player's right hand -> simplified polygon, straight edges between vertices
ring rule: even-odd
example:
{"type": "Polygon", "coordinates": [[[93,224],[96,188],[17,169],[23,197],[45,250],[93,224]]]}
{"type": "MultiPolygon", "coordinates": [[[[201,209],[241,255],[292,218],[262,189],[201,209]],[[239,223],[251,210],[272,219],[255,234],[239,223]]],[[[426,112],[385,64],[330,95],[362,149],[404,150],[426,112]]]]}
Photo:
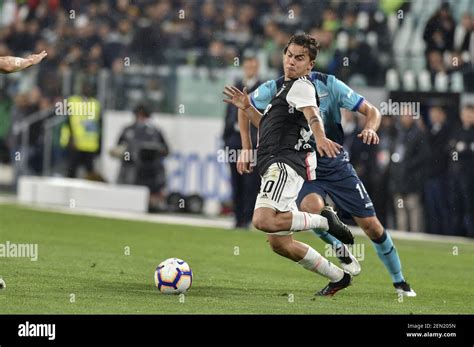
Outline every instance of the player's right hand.
{"type": "Polygon", "coordinates": [[[253,150],[246,149],[242,149],[238,157],[237,164],[237,170],[240,175],[251,173],[253,171],[253,167],[251,165],[251,151],[253,150]]]}
{"type": "Polygon", "coordinates": [[[33,65],[37,64],[43,60],[47,55],[46,51],[43,50],[41,53],[37,54],[33,54],[29,55],[26,59],[30,60],[32,64],[33,65]]]}
{"type": "Polygon", "coordinates": [[[223,93],[224,94],[230,98],[228,99],[223,99],[224,102],[231,104],[243,110],[245,110],[251,106],[250,103],[248,96],[247,90],[245,87],[242,92],[237,88],[233,86],[225,86],[223,93]]]}
{"type": "Polygon", "coordinates": [[[321,157],[326,156],[331,157],[329,158],[334,158],[339,154],[342,147],[341,145],[328,139],[329,138],[323,138],[322,140],[318,140],[316,144],[317,150],[319,154],[321,157]]]}

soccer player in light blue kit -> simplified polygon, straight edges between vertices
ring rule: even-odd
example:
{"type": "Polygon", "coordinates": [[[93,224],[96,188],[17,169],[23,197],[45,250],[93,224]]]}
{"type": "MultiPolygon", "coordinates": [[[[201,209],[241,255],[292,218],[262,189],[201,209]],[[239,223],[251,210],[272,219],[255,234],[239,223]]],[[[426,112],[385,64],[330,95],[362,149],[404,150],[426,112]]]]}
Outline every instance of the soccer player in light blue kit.
{"type": "MultiPolygon", "coordinates": [[[[328,194],[336,205],[341,209],[351,214],[357,224],[361,227],[371,240],[377,254],[389,273],[397,293],[401,295],[413,297],[417,295],[403,277],[400,258],[389,234],[382,225],[376,216],[373,204],[362,183],[350,162],[348,153],[343,150],[336,158],[317,156],[316,180],[305,182],[299,194],[298,201],[300,210],[311,213],[319,213],[325,205],[325,198],[328,194]]],[[[365,127],[358,136],[364,143],[370,145],[379,143],[377,132],[381,119],[381,115],[377,108],[371,104],[364,98],[334,76],[312,71],[309,76],[310,80],[316,87],[320,111],[324,124],[325,131],[329,139],[343,145],[344,135],[341,123],[341,116],[340,107],[360,113],[368,118],[365,127]]],[[[360,266],[357,260],[342,242],[326,232],[314,231],[323,241],[333,246],[340,261],[342,267],[353,275],[359,274],[360,266]]],[[[258,87],[250,96],[250,100],[254,107],[261,110],[265,109],[282,85],[285,78],[281,77],[276,80],[267,81],[258,87]]],[[[245,115],[239,113],[239,123],[243,124],[241,133],[243,152],[251,147],[247,129],[248,125],[245,115]]],[[[252,171],[251,163],[242,155],[238,164],[238,169],[241,174],[252,171]]],[[[310,139],[311,146],[315,147],[314,141],[310,139]]]]}

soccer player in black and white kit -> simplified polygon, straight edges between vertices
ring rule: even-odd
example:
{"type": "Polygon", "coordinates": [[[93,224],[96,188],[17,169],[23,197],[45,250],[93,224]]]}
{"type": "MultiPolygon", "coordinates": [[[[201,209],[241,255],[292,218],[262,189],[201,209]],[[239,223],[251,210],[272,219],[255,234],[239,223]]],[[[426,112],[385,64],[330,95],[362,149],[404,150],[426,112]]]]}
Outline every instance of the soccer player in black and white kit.
{"type": "Polygon", "coordinates": [[[300,264],[306,269],[320,274],[330,280],[329,284],[317,294],[331,296],[350,284],[351,278],[349,274],[330,262],[310,246],[293,239],[291,232],[312,229],[327,231],[340,239],[353,240],[351,232],[337,217],[333,211],[329,209],[322,211],[321,215],[298,211],[296,205],[297,196],[305,180],[315,180],[316,154],[308,142],[312,133],[316,140],[316,148],[320,156],[334,157],[340,152],[341,146],[327,138],[319,112],[315,87],[306,77],[313,67],[318,48],[316,40],[307,34],[292,36],[284,51],[283,61],[285,81],[266,109],[262,114],[250,104],[246,89],[242,92],[231,86],[225,87],[224,94],[230,97],[225,102],[230,103],[243,110],[252,123],[259,125],[259,139],[257,149],[257,168],[262,178],[261,188],[257,198],[253,220],[255,227],[267,233],[268,242],[275,252],[300,264]]]}

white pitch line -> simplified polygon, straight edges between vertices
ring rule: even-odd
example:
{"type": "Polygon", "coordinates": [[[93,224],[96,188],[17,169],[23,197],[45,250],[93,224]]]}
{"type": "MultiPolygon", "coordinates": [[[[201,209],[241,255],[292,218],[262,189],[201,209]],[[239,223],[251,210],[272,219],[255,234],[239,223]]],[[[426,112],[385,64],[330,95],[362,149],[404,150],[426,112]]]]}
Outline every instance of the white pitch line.
{"type": "MultiPolygon", "coordinates": [[[[53,205],[20,203],[13,197],[0,196],[0,204],[10,203],[29,208],[35,210],[47,212],[57,212],[66,214],[81,215],[122,220],[181,225],[207,227],[223,229],[233,229],[233,218],[229,217],[217,217],[193,216],[182,214],[172,214],[166,213],[154,214],[107,210],[101,210],[73,207],[75,208],[53,205]]],[[[474,244],[474,239],[458,236],[452,236],[428,234],[424,233],[393,230],[388,230],[394,239],[437,242],[452,243],[463,243],[474,244]]],[[[365,236],[365,233],[358,227],[349,226],[354,235],[361,236],[365,236]]]]}

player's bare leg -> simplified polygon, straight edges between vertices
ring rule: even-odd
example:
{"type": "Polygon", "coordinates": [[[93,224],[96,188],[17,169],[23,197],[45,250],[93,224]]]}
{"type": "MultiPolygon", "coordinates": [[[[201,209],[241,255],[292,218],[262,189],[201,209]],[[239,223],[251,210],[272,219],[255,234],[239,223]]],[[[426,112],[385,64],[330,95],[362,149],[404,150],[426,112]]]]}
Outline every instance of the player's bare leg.
{"type": "Polygon", "coordinates": [[[333,296],[336,292],[349,286],[351,282],[351,275],[330,262],[310,246],[304,243],[294,240],[291,235],[277,235],[267,234],[267,238],[272,250],[278,254],[294,261],[301,265],[308,270],[319,274],[329,279],[330,282],[327,286],[317,293],[318,295],[329,296],[333,296]]]}
{"type": "MultiPolygon", "coordinates": [[[[345,271],[348,271],[351,275],[356,276],[360,273],[361,269],[359,262],[351,253],[349,249],[339,240],[328,232],[315,229],[313,229],[314,233],[318,236],[325,242],[332,245],[336,255],[345,271]]],[[[303,211],[311,213],[321,213],[325,206],[324,199],[319,195],[315,193],[312,193],[305,196],[301,203],[300,208],[303,211]]]]}
{"type": "Polygon", "coordinates": [[[376,216],[360,218],[360,217],[353,216],[354,220],[357,224],[365,233],[371,240],[375,240],[379,238],[383,235],[384,228],[376,216]]]}
{"type": "Polygon", "coordinates": [[[326,232],[350,243],[353,243],[353,236],[350,230],[345,224],[340,221],[332,210],[323,211],[324,215],[321,215],[298,211],[295,206],[291,212],[278,212],[272,208],[260,207],[254,210],[253,223],[257,229],[270,233],[282,231],[291,231],[314,230],[322,233],[326,232]]]}
{"type": "Polygon", "coordinates": [[[272,250],[276,253],[287,258],[297,262],[301,261],[307,253],[310,246],[308,245],[293,239],[292,235],[275,235],[267,234],[267,240],[272,250]]]}
{"type": "Polygon", "coordinates": [[[312,193],[305,196],[302,201],[300,207],[301,210],[304,211],[311,213],[315,213],[319,214],[324,207],[325,205],[324,199],[319,195],[315,193],[312,193]]]}
{"type": "Polygon", "coordinates": [[[255,209],[253,217],[253,225],[258,229],[269,233],[283,231],[295,231],[308,230],[314,228],[324,230],[329,230],[327,219],[317,214],[313,214],[305,212],[296,211],[286,212],[278,212],[271,208],[261,207],[256,209],[255,209]]]}

